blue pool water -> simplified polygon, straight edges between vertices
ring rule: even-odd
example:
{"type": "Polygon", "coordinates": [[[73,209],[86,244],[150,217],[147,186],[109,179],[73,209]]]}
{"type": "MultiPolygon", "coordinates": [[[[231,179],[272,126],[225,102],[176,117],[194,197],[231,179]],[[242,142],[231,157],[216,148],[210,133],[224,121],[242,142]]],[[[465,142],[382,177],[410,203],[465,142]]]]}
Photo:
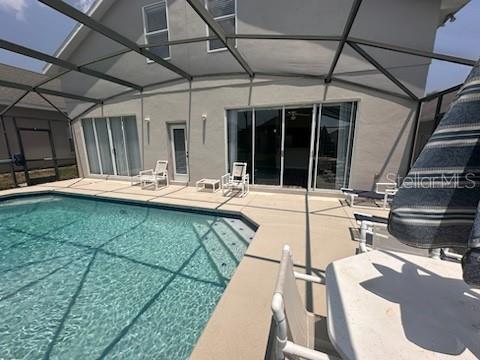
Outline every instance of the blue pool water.
{"type": "Polygon", "coordinates": [[[189,356],[254,234],[254,230],[239,219],[170,210],[153,207],[65,196],[42,195],[16,198],[0,201],[0,359],[185,359],[189,356]]]}

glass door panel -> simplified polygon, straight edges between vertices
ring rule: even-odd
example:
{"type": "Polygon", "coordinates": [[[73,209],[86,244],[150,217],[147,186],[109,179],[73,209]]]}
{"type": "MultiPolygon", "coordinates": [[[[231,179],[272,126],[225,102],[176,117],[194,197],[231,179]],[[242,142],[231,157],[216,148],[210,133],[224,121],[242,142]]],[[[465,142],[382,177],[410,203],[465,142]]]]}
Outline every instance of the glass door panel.
{"type": "Polygon", "coordinates": [[[97,138],[101,164],[102,174],[111,175],[115,175],[112,158],[111,150],[106,118],[94,118],[95,129],[97,138]]]}
{"type": "Polygon", "coordinates": [[[354,115],[355,107],[353,103],[343,103],[339,104],[325,104],[320,107],[319,112],[319,125],[317,128],[317,142],[315,150],[317,156],[315,162],[315,175],[313,179],[313,186],[318,189],[339,189],[348,185],[350,166],[351,153],[353,141],[354,115]]]}
{"type": "MultiPolygon", "coordinates": [[[[234,162],[247,162],[247,173],[252,175],[252,110],[244,111],[239,111],[233,110],[228,112],[227,116],[228,126],[228,168],[230,172],[233,161],[234,162]]],[[[250,176],[250,181],[252,181],[252,176],[250,176]]]]}
{"type": "Polygon", "coordinates": [[[308,184],[308,175],[310,152],[310,143],[313,112],[313,107],[308,108],[285,108],[285,125],[284,148],[284,161],[283,186],[307,188],[308,184]]]}
{"type": "Polygon", "coordinates": [[[254,180],[255,184],[274,185],[280,185],[281,162],[282,118],[282,109],[269,109],[267,110],[255,110],[255,151],[254,160],[255,158],[254,180]]]}
{"type": "Polygon", "coordinates": [[[97,151],[97,147],[95,133],[93,123],[93,119],[87,118],[82,120],[82,124],[88,160],[90,172],[92,174],[101,174],[100,160],[99,155],[97,151]]]}
{"type": "Polygon", "coordinates": [[[113,117],[109,119],[113,144],[113,148],[117,173],[117,175],[128,176],[129,174],[127,155],[123,129],[121,117],[113,117]]]}
{"type": "Polygon", "coordinates": [[[128,163],[128,167],[131,175],[137,175],[142,167],[141,162],[140,147],[135,116],[128,116],[122,118],[126,147],[128,163]]]}
{"type": "Polygon", "coordinates": [[[170,127],[171,131],[171,135],[172,153],[174,168],[174,174],[175,180],[187,181],[188,179],[187,153],[186,146],[186,125],[174,125],[170,127]]]}

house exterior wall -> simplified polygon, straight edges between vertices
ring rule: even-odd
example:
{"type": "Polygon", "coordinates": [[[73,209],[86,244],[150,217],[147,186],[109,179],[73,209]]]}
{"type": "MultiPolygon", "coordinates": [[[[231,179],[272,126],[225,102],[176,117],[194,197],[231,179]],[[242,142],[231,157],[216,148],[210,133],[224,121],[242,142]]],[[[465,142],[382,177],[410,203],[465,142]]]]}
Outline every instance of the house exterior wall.
{"type": "MultiPolygon", "coordinates": [[[[410,101],[372,91],[368,92],[351,87],[332,85],[326,86],[318,80],[296,79],[256,79],[251,86],[249,79],[230,79],[232,78],[193,82],[191,93],[184,84],[146,93],[141,97],[107,104],[91,112],[87,117],[103,116],[136,115],[139,134],[143,134],[143,168],[152,168],[158,159],[167,159],[172,163],[171,147],[167,125],[179,122],[189,124],[189,150],[190,184],[201,178],[218,178],[226,172],[225,110],[235,108],[298,104],[311,104],[325,102],[358,101],[358,105],[352,161],[350,186],[361,188],[371,188],[375,183],[386,179],[387,174],[403,174],[407,171],[409,154],[413,133],[413,128],[416,103],[410,101]],[[150,131],[148,132],[145,118],[150,118],[150,131]],[[208,116],[204,127],[202,118],[203,114],[208,116]]],[[[80,120],[74,124],[80,166],[87,162],[80,120]]],[[[84,167],[84,175],[89,175],[84,167]]]]}
{"type": "MultiPolygon", "coordinates": [[[[352,0],[332,0],[326,1],[304,0],[300,7],[286,0],[237,0],[237,34],[282,34],[341,35],[351,7],[352,0]]],[[[363,2],[351,32],[351,36],[429,51],[433,48],[440,11],[440,0],[369,0],[363,2]]],[[[237,44],[240,52],[255,72],[272,72],[321,75],[327,74],[338,42],[318,41],[311,42],[294,40],[252,40],[238,39],[237,44]]],[[[170,46],[171,58],[170,62],[194,76],[219,73],[244,72],[228,51],[208,53],[206,42],[170,46]]],[[[91,68],[143,85],[178,78],[176,74],[155,63],[148,63],[141,55],[130,53],[125,55],[87,66],[91,68]]],[[[98,21],[139,44],[145,43],[143,28],[142,7],[156,2],[156,0],[118,0],[113,3],[108,10],[98,21]]],[[[417,94],[423,93],[429,63],[429,59],[393,53],[383,50],[368,48],[369,52],[384,66],[391,69],[392,73],[417,94]]],[[[207,27],[202,20],[184,0],[168,0],[169,34],[171,40],[207,36],[207,27]]],[[[92,31],[69,53],[66,59],[76,64],[83,64],[101,56],[123,49],[121,45],[92,31]]],[[[113,93],[119,93],[129,88],[75,73],[63,77],[63,91],[76,93],[80,90],[86,96],[104,98],[113,93]]],[[[339,62],[337,72],[366,71],[370,69],[371,85],[381,86],[402,94],[390,81],[347,46],[339,62]]],[[[366,83],[367,79],[353,74],[346,77],[366,83]]],[[[107,3],[113,0],[103,0],[107,3]]]]}
{"type": "MultiPolygon", "coordinates": [[[[204,177],[220,177],[225,171],[225,109],[253,106],[271,106],[357,100],[358,104],[350,186],[362,188],[372,188],[375,182],[386,179],[387,174],[404,174],[408,167],[408,160],[413,134],[413,126],[416,104],[403,98],[334,81],[327,86],[319,79],[258,76],[251,82],[243,76],[202,78],[197,75],[243,71],[227,51],[208,53],[206,42],[171,46],[171,62],[194,76],[190,92],[187,82],[150,89],[142,94],[119,98],[96,109],[83,117],[123,115],[135,115],[142,149],[144,168],[151,168],[157,159],[168,159],[172,162],[167,124],[185,122],[189,127],[189,157],[190,183],[204,177]],[[205,127],[201,119],[203,114],[207,115],[205,127]],[[150,118],[149,126],[144,118],[150,118]]],[[[340,35],[351,8],[352,0],[325,1],[307,0],[293,10],[291,0],[237,0],[237,33],[340,35]]],[[[350,36],[380,41],[425,50],[432,50],[440,12],[440,0],[369,0],[363,2],[350,36]]],[[[328,71],[337,43],[314,42],[280,41],[237,40],[238,48],[255,72],[269,72],[282,73],[292,72],[322,75],[328,71]]],[[[148,64],[143,57],[128,55],[92,67],[146,86],[155,79],[164,80],[179,78],[176,74],[162,68],[157,64],[148,64]]],[[[101,18],[101,22],[138,43],[144,43],[142,13],[141,6],[152,4],[156,0],[120,1],[115,2],[101,18]]],[[[169,32],[171,40],[203,36],[207,34],[206,25],[184,0],[168,0],[169,32]]],[[[418,65],[408,72],[393,70],[400,80],[418,94],[423,94],[429,62],[424,58],[413,59],[382,51],[372,52],[384,66],[418,65]]],[[[78,64],[120,49],[117,44],[92,32],[69,54],[68,60],[78,64]]],[[[108,90],[105,82],[85,78],[66,84],[66,91],[78,92],[80,87],[86,96],[97,96],[108,90]]],[[[338,65],[338,71],[372,70],[370,66],[347,47],[338,65]]],[[[84,175],[89,175],[80,121],[76,121],[74,127],[79,163],[84,175]]],[[[381,73],[375,80],[398,94],[403,93],[381,73]]]]}

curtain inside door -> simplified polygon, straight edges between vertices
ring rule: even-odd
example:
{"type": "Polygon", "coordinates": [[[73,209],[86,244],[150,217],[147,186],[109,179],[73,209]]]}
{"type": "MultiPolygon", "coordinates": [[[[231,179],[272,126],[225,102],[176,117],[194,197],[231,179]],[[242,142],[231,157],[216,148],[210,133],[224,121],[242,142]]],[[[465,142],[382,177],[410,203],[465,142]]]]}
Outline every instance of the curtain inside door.
{"type": "Polygon", "coordinates": [[[127,116],[125,117],[118,117],[87,119],[82,119],[82,123],[90,170],[90,173],[95,174],[126,176],[130,176],[137,175],[141,169],[140,150],[138,135],[135,116],[127,116]]]}
{"type": "Polygon", "coordinates": [[[125,140],[127,152],[128,164],[131,176],[138,174],[141,169],[141,163],[140,148],[139,141],[135,116],[127,116],[122,118],[123,122],[123,126],[125,134],[125,140]]]}
{"type": "Polygon", "coordinates": [[[102,173],[108,175],[114,175],[114,171],[111,152],[106,118],[95,118],[94,123],[97,137],[98,141],[98,146],[102,168],[102,173]]]}
{"type": "Polygon", "coordinates": [[[99,155],[97,151],[95,135],[93,125],[93,119],[87,118],[82,120],[82,124],[88,160],[89,165],[90,173],[95,174],[101,174],[101,169],[99,159],[99,155]]]}
{"type": "Polygon", "coordinates": [[[122,121],[121,117],[113,117],[109,119],[110,123],[113,144],[117,174],[123,176],[128,176],[129,174],[126,147],[122,126],[122,121]]]}

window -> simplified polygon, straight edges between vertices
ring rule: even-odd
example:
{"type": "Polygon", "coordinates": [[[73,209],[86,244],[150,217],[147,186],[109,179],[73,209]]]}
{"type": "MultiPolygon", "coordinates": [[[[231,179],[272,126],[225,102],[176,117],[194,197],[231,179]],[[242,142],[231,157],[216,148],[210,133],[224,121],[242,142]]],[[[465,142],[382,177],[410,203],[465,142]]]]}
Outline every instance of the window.
{"type": "MultiPolygon", "coordinates": [[[[206,0],[206,7],[215,20],[222,28],[226,34],[236,34],[236,0],[206,0]]],[[[222,50],[226,49],[224,44],[218,39],[208,40],[208,50],[209,52],[222,50]]],[[[210,36],[216,35],[207,27],[207,35],[210,36]]]]}
{"type": "MultiPolygon", "coordinates": [[[[145,36],[145,42],[148,44],[158,44],[168,42],[169,40],[168,19],[167,4],[166,0],[160,2],[152,5],[146,6],[143,9],[144,30],[145,36]]],[[[168,44],[163,46],[158,46],[149,48],[150,51],[164,59],[170,59],[170,48],[168,44]]],[[[147,61],[151,63],[151,60],[147,61]]]]}

